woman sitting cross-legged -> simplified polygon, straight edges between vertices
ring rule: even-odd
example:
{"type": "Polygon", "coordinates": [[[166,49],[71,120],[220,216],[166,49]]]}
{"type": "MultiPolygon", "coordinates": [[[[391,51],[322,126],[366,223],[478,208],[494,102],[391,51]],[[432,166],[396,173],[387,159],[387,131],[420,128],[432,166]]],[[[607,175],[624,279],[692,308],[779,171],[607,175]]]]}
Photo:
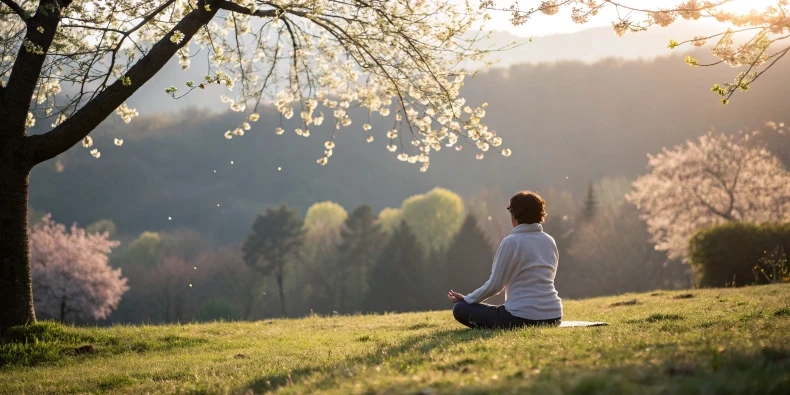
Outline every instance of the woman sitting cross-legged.
{"type": "Polygon", "coordinates": [[[510,328],[535,325],[559,325],[562,317],[562,303],[554,286],[554,280],[558,265],[558,252],[554,239],[543,231],[541,223],[546,215],[544,200],[536,193],[528,191],[516,193],[510,200],[510,204],[507,208],[511,215],[513,230],[501,243],[495,256],[490,277],[479,289],[465,296],[452,290],[448,292],[448,299],[454,303],[453,312],[455,318],[464,325],[475,328],[510,328]],[[481,303],[487,299],[505,290],[505,305],[495,306],[481,303]]]}

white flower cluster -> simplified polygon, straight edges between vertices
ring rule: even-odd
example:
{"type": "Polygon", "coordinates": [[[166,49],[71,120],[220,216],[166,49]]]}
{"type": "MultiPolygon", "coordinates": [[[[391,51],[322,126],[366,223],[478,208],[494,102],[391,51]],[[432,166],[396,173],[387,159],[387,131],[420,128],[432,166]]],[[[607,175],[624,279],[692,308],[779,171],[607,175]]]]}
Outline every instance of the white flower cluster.
{"type": "MultiPolygon", "coordinates": [[[[193,0],[178,0],[167,4],[136,0],[98,1],[76,0],[62,10],[62,21],[48,53],[19,34],[26,26],[13,12],[0,14],[0,36],[9,38],[0,42],[0,84],[4,84],[19,49],[46,56],[43,75],[37,88],[31,113],[54,117],[56,127],[110,84],[135,85],[127,74],[158,42],[170,49],[176,44],[179,65],[186,70],[195,56],[206,56],[210,73],[203,82],[186,81],[186,88],[171,86],[164,91],[175,98],[209,86],[223,89],[221,100],[233,111],[247,113],[243,123],[223,133],[226,139],[243,136],[259,118],[258,107],[272,102],[283,118],[299,120],[300,125],[293,130],[303,137],[326,132],[334,137],[337,130],[353,126],[352,114],[360,109],[372,116],[395,117],[394,127],[375,131],[370,118],[361,126],[367,142],[373,142],[376,134],[387,137],[386,147],[404,162],[421,164],[423,171],[429,167],[430,153],[468,141],[482,152],[495,148],[506,156],[509,152],[484,124],[485,106],[468,106],[459,94],[465,78],[488,64],[483,57],[490,51],[474,44],[483,37],[473,32],[486,18],[474,5],[440,1],[372,1],[361,7],[359,3],[330,0],[271,1],[239,0],[207,4],[201,10],[193,0]],[[227,9],[195,32],[177,24],[191,13],[216,12],[215,6],[227,9]],[[54,105],[63,83],[78,85],[80,93],[54,105]]],[[[115,111],[125,123],[131,122],[138,112],[122,103],[115,111]]],[[[21,2],[26,12],[34,13],[37,2],[21,2]]],[[[319,162],[325,164],[333,151],[328,147],[319,162]]],[[[284,134],[282,123],[274,132],[284,134]]]]}
{"type": "MultiPolygon", "coordinates": [[[[502,142],[481,122],[485,115],[485,106],[470,108],[459,94],[466,76],[474,74],[477,70],[465,70],[456,66],[463,60],[480,61],[486,51],[474,49],[466,34],[480,19],[480,14],[471,8],[461,8],[441,2],[402,3],[398,2],[374,2],[363,9],[354,4],[324,0],[309,0],[299,3],[275,3],[271,6],[259,3],[257,9],[252,1],[237,2],[251,13],[278,10],[289,17],[272,20],[259,30],[250,28],[250,15],[238,11],[220,23],[213,22],[196,34],[194,42],[209,53],[212,66],[225,71],[234,83],[243,87],[236,92],[223,94],[222,100],[236,112],[269,98],[284,120],[298,119],[300,124],[292,130],[303,138],[318,133],[326,117],[332,117],[326,132],[332,134],[353,124],[351,109],[361,108],[384,117],[395,113],[396,127],[381,132],[388,140],[386,148],[403,161],[422,164],[423,171],[428,168],[430,153],[468,140],[481,150],[497,149],[504,155],[510,155],[510,150],[500,149],[502,142]],[[411,136],[416,152],[399,143],[404,134],[411,136]],[[256,50],[240,49],[237,42],[256,42],[256,50]]],[[[361,126],[367,142],[375,141],[373,126],[368,122],[361,126]]],[[[243,127],[224,132],[227,139],[243,135],[243,127]]],[[[333,152],[328,147],[317,163],[326,165],[333,152]]],[[[275,134],[284,134],[281,124],[275,130],[275,134]]]]}
{"type": "Polygon", "coordinates": [[[125,123],[130,123],[133,118],[139,115],[136,109],[130,108],[124,103],[115,110],[116,114],[120,116],[125,123]]]}

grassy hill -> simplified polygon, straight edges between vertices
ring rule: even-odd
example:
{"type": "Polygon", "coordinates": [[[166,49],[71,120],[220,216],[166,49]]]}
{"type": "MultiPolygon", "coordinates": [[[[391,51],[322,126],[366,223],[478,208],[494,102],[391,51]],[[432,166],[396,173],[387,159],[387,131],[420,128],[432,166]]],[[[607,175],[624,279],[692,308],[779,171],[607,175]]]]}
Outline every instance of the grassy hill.
{"type": "Polygon", "coordinates": [[[579,328],[530,328],[513,331],[467,330],[454,322],[449,311],[379,315],[339,316],[237,323],[215,323],[172,326],[121,326],[109,328],[79,328],[43,323],[5,333],[0,348],[0,394],[79,392],[156,393],[359,393],[533,393],[550,394],[623,393],[790,394],[790,284],[758,287],[646,293],[565,302],[566,320],[605,320],[612,324],[607,327],[579,328]],[[89,344],[94,346],[94,352],[74,351],[89,344]]]}

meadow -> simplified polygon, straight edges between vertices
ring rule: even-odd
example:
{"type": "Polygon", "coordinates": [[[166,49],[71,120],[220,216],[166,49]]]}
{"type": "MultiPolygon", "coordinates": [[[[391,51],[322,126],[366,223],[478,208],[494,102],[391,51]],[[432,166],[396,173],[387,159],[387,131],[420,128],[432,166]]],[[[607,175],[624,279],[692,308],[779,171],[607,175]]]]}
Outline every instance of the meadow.
{"type": "Polygon", "coordinates": [[[595,393],[790,394],[790,284],[764,286],[680,291],[660,291],[564,302],[566,320],[607,321],[610,326],[581,328],[528,328],[510,331],[469,330],[454,322],[450,311],[373,315],[342,315],[248,322],[222,322],[156,326],[75,327],[46,322],[7,331],[0,342],[0,394],[73,393],[283,393],[394,394],[495,393],[586,394],[595,393]]]}

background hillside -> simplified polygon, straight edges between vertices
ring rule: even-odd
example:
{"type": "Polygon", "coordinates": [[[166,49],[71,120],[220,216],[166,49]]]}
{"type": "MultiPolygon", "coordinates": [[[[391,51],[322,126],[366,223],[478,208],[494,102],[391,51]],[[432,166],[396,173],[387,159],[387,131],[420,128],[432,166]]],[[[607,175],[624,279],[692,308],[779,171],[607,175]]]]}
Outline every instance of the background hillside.
{"type": "MultiPolygon", "coordinates": [[[[111,218],[124,233],[189,227],[220,241],[238,240],[245,235],[256,212],[284,200],[303,211],[316,201],[333,200],[348,208],[369,202],[376,211],[388,206],[397,206],[404,198],[440,185],[465,195],[485,189],[502,189],[506,194],[521,188],[565,190],[580,199],[589,183],[607,177],[634,178],[645,171],[646,155],[700,135],[713,128],[725,132],[757,129],[769,120],[784,121],[789,109],[784,88],[790,83],[790,65],[781,62],[749,91],[738,95],[729,106],[722,107],[708,88],[714,83],[731,79],[736,71],[726,67],[690,69],[679,55],[651,60],[603,60],[595,63],[563,62],[552,64],[524,64],[495,69],[467,81],[464,94],[472,104],[489,103],[486,121],[514,152],[509,159],[490,151],[482,161],[475,160],[471,147],[459,152],[442,150],[433,157],[430,170],[424,174],[386,152],[383,131],[392,126],[375,117],[371,122],[376,141],[367,144],[361,127],[368,115],[354,114],[355,126],[337,136],[335,154],[324,168],[315,164],[332,129],[325,124],[305,138],[293,134],[294,120],[283,123],[288,132],[280,137],[273,133],[280,119],[269,107],[247,135],[227,142],[221,134],[242,120],[239,113],[214,114],[195,108],[143,117],[128,125],[110,118],[92,135],[103,155],[97,161],[80,144],[54,160],[37,167],[31,177],[31,207],[52,213],[58,222],[86,224],[102,218],[111,218]],[[114,137],[126,140],[122,148],[111,145],[114,137]]],[[[164,93],[152,94],[151,100],[169,100],[164,93]]]]}

